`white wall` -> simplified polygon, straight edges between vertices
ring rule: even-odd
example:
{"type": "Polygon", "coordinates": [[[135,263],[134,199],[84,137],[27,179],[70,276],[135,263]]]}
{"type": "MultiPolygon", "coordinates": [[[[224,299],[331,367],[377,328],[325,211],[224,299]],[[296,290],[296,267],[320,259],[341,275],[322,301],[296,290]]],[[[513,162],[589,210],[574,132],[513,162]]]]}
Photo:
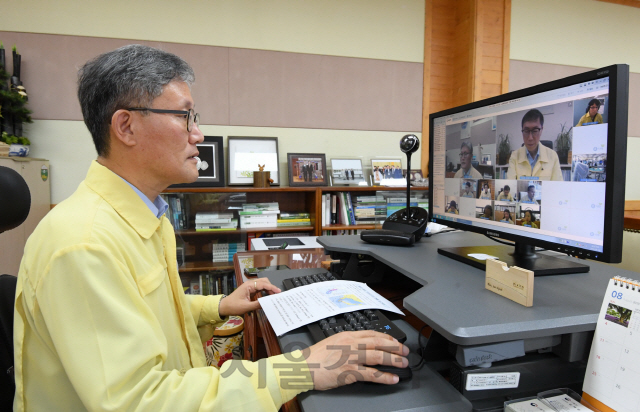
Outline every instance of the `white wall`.
{"type": "MultiPolygon", "coordinates": [[[[629,64],[631,72],[640,73],[640,46],[636,43],[640,36],[640,8],[620,5],[591,0],[512,0],[510,58],[516,60],[595,68],[621,63],[629,64]]],[[[627,200],[640,199],[640,182],[633,177],[640,175],[640,164],[632,155],[640,152],[640,136],[629,136],[627,146],[628,157],[627,166],[627,176],[625,196],[627,200]]]]}
{"type": "Polygon", "coordinates": [[[59,0],[55,1],[37,0],[3,0],[0,7],[0,26],[2,30],[11,31],[147,40],[305,53],[415,62],[423,62],[425,0],[202,0],[179,2],[171,0],[138,1],[126,0],[59,0]]]}
{"type": "Polygon", "coordinates": [[[628,63],[632,72],[640,73],[640,52],[637,41],[640,37],[640,8],[620,5],[593,0],[512,0],[510,51],[510,59],[596,68],[613,64],[628,63]]]}
{"type": "MultiPolygon", "coordinates": [[[[124,0],[97,1],[64,0],[55,2],[39,0],[3,0],[0,9],[0,26],[2,30],[13,31],[173,42],[388,60],[422,63],[424,50],[424,0],[261,0],[207,0],[178,3],[166,0],[147,2],[124,0]]],[[[333,157],[362,157],[364,166],[370,165],[371,157],[378,156],[403,158],[397,143],[405,133],[367,131],[237,127],[202,125],[204,135],[228,135],[278,136],[282,182],[287,182],[286,152],[325,153],[328,160],[333,157]]],[[[96,156],[90,136],[82,122],[36,120],[34,124],[25,126],[25,135],[32,140],[31,156],[49,159],[51,166],[51,203],[57,204],[72,193],[85,175],[90,162],[96,156]]],[[[412,157],[413,168],[421,163],[420,152],[412,157]]],[[[21,50],[17,45],[25,61],[29,58],[28,50],[21,50]]]]}
{"type": "MultiPolygon", "coordinates": [[[[640,73],[640,48],[636,42],[640,37],[640,8],[631,7],[591,0],[512,0],[510,59],[595,68],[621,63],[629,64],[631,72],[640,73]]],[[[640,163],[636,159],[640,149],[640,136],[629,136],[627,147],[627,174],[625,195],[627,200],[640,200],[640,182],[636,178],[640,173],[640,163]]],[[[640,271],[640,234],[625,232],[623,242],[623,262],[617,266],[628,270],[640,271]]]]}

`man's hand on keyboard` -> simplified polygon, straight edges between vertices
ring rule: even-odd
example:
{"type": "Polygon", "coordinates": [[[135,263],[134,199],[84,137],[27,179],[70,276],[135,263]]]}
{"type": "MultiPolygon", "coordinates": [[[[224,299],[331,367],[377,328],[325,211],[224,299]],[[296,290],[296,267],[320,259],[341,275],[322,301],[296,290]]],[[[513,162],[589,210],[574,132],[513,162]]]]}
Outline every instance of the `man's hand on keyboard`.
{"type": "Polygon", "coordinates": [[[264,291],[270,294],[280,293],[282,291],[279,288],[271,284],[267,278],[257,278],[259,279],[250,280],[245,282],[229,295],[221,300],[219,310],[221,316],[237,315],[236,316],[242,315],[250,311],[260,308],[260,303],[256,300],[252,302],[251,298],[257,291],[264,291]]]}
{"type": "Polygon", "coordinates": [[[314,389],[325,390],[353,383],[357,381],[368,381],[386,384],[393,384],[398,383],[398,377],[390,373],[382,373],[373,368],[377,365],[386,365],[401,368],[409,366],[406,357],[409,353],[409,349],[387,334],[373,331],[358,331],[356,332],[342,332],[321,341],[310,347],[306,360],[313,377],[314,389]],[[373,365],[371,367],[363,365],[373,365]]]}

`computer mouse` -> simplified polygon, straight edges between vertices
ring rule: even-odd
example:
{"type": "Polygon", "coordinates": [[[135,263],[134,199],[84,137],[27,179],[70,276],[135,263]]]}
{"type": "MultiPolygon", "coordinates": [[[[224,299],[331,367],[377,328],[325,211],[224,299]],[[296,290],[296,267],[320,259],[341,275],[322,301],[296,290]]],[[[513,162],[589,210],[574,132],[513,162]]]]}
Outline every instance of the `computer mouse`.
{"type": "Polygon", "coordinates": [[[382,372],[386,372],[394,374],[398,376],[400,381],[410,380],[412,376],[412,371],[410,367],[405,368],[401,368],[392,366],[380,365],[374,365],[370,366],[382,372]]]}

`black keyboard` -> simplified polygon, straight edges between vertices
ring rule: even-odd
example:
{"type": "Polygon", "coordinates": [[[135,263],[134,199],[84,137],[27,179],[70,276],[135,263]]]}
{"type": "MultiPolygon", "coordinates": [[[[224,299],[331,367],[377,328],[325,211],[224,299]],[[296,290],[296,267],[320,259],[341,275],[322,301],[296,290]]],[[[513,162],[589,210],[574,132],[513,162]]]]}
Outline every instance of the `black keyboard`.
{"type": "MultiPolygon", "coordinates": [[[[335,334],[344,331],[367,330],[375,330],[392,336],[402,343],[406,340],[406,334],[387,318],[381,311],[377,310],[357,310],[341,314],[318,321],[307,325],[310,332],[315,343],[335,334]]],[[[283,286],[284,290],[288,290],[309,284],[333,280],[339,280],[339,278],[328,272],[317,272],[319,273],[303,276],[290,278],[283,280],[283,286]]]]}

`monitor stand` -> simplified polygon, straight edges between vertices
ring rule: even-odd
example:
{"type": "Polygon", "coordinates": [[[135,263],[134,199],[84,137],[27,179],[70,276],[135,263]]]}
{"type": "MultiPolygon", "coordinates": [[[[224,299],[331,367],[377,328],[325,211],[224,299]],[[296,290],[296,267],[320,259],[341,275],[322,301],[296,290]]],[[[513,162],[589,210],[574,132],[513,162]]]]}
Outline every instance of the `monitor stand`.
{"type": "Polygon", "coordinates": [[[469,256],[469,254],[483,254],[494,256],[499,260],[506,263],[509,267],[514,266],[533,271],[535,276],[541,276],[589,272],[589,266],[587,265],[562,259],[557,257],[535,253],[535,247],[531,245],[515,242],[515,248],[508,246],[497,245],[493,246],[483,246],[439,248],[438,253],[474,267],[484,270],[486,270],[486,260],[482,260],[469,256]]]}

